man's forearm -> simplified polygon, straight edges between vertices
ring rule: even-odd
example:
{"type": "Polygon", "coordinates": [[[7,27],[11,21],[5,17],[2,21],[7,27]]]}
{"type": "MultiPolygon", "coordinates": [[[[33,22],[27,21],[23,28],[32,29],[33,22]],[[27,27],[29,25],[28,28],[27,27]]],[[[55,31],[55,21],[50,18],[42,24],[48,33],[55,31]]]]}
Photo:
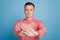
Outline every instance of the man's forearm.
{"type": "Polygon", "coordinates": [[[22,31],[18,33],[18,36],[23,37],[25,37],[26,36],[23,31],[22,31]]]}
{"type": "Polygon", "coordinates": [[[38,31],[37,33],[32,27],[31,29],[31,25],[28,26],[24,24],[22,24],[22,28],[23,26],[22,30],[26,32],[24,33],[29,36],[29,35],[33,36],[37,36],[38,35],[38,31]]]}
{"type": "Polygon", "coordinates": [[[34,30],[33,31],[33,27],[32,29],[30,26],[28,30],[35,36],[39,35],[37,34],[39,33],[34,30]]]}
{"type": "Polygon", "coordinates": [[[24,27],[26,28],[25,32],[26,30],[26,34],[29,34],[33,36],[37,36],[38,34],[39,33],[34,30],[32,29],[34,28],[28,27],[24,27]]]}

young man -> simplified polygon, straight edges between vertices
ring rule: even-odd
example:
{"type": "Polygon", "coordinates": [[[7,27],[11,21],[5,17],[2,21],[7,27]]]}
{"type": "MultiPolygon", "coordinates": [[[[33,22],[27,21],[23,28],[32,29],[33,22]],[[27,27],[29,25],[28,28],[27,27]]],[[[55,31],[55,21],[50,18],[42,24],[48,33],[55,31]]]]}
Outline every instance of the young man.
{"type": "Polygon", "coordinates": [[[43,21],[39,21],[35,19],[34,20],[33,13],[34,15],[35,5],[33,3],[29,2],[27,2],[24,7],[24,13],[25,11],[26,18],[22,20],[19,20],[16,24],[14,30],[15,35],[21,39],[19,40],[40,40],[38,39],[46,33],[46,28],[45,28],[43,23],[41,22],[43,21]]]}

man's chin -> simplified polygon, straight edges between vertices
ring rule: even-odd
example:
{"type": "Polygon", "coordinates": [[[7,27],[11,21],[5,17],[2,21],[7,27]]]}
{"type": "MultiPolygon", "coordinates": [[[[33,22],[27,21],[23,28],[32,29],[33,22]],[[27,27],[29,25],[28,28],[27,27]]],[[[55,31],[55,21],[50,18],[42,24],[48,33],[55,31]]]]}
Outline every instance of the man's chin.
{"type": "Polygon", "coordinates": [[[33,17],[31,16],[25,16],[28,18],[33,17]]]}
{"type": "Polygon", "coordinates": [[[32,17],[28,17],[26,18],[30,18],[32,17]]]}
{"type": "Polygon", "coordinates": [[[33,16],[27,16],[27,18],[31,18],[33,16]]]}

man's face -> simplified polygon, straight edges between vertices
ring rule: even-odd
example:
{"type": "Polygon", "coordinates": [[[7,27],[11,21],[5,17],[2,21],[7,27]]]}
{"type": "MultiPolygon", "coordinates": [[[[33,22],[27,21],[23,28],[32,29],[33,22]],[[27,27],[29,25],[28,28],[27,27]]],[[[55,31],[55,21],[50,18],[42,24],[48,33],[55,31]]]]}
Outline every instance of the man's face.
{"type": "Polygon", "coordinates": [[[34,7],[31,5],[26,5],[25,9],[24,9],[26,17],[28,18],[33,17],[34,11],[34,7]]]}

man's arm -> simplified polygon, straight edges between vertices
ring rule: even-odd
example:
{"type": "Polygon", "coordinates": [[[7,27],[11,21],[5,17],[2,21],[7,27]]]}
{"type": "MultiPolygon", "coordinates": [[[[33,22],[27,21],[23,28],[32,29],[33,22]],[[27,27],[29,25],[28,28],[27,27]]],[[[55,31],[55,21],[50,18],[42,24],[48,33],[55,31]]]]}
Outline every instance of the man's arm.
{"type": "Polygon", "coordinates": [[[23,26],[22,30],[26,32],[23,32],[28,36],[33,37],[38,35],[38,32],[34,31],[34,29],[30,27],[33,25],[28,25],[22,24],[22,28],[23,26]]]}
{"type": "Polygon", "coordinates": [[[26,33],[25,35],[24,31],[22,31],[17,34],[21,37],[26,37],[26,33]]]}
{"type": "Polygon", "coordinates": [[[21,37],[19,36],[23,37],[22,36],[24,37],[25,35],[22,30],[22,28],[20,24],[21,24],[20,20],[15,24],[14,31],[14,32],[17,37],[21,37]]]}
{"type": "Polygon", "coordinates": [[[43,23],[40,21],[38,24],[38,31],[37,31],[40,37],[46,34],[46,29],[43,23]]]}

